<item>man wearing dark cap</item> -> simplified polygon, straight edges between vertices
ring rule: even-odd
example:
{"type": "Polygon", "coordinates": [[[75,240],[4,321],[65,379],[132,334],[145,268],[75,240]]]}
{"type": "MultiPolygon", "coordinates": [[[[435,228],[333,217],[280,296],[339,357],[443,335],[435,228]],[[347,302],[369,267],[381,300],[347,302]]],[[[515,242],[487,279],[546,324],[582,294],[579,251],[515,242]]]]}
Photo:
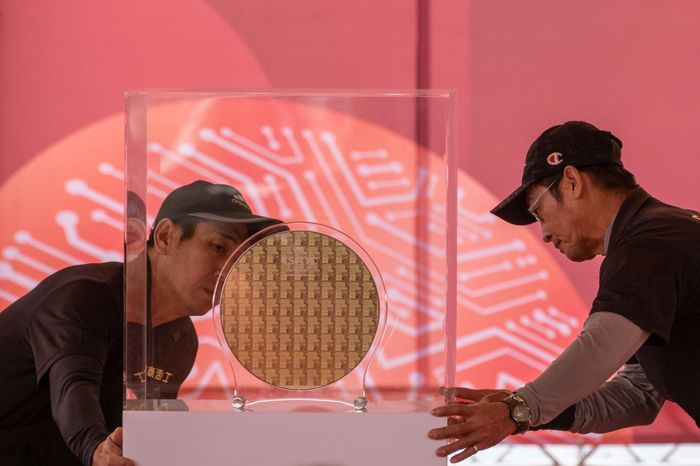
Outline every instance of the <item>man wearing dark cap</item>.
{"type": "MultiPolygon", "coordinates": [[[[127,367],[146,367],[146,371],[126,373],[123,366],[124,266],[120,263],[88,264],[69,267],[51,275],[0,314],[0,415],[0,465],[130,465],[134,463],[121,456],[121,419],[124,379],[138,397],[159,398],[176,398],[180,386],[191,370],[198,347],[197,336],[189,316],[202,315],[210,309],[216,280],[225,262],[241,243],[252,234],[280,221],[253,215],[239,191],[229,186],[197,181],[174,190],[164,201],[149,236],[146,249],[147,277],[148,316],[127,316],[127,345],[137,345],[146,331],[154,347],[147,353],[148,362],[129,360],[127,367]]],[[[128,353],[131,358],[144,357],[136,351],[128,353]]]]}
{"type": "Polygon", "coordinates": [[[654,198],[637,185],[633,175],[622,167],[620,139],[585,122],[572,121],[548,129],[534,142],[527,153],[521,185],[491,212],[512,224],[523,225],[540,222],[542,237],[573,261],[584,261],[599,255],[606,256],[601,266],[599,290],[581,333],[538,378],[515,391],[450,388],[448,394],[464,401],[435,408],[434,415],[451,417],[447,427],[430,430],[429,437],[436,439],[458,439],[437,449],[437,455],[444,456],[463,450],[451,459],[456,462],[494,445],[507,436],[533,429],[556,429],[577,432],[606,432],[624,427],[652,423],[666,399],[677,402],[700,427],[700,347],[697,343],[700,332],[700,216],[697,212],[668,205],[654,198]]]}

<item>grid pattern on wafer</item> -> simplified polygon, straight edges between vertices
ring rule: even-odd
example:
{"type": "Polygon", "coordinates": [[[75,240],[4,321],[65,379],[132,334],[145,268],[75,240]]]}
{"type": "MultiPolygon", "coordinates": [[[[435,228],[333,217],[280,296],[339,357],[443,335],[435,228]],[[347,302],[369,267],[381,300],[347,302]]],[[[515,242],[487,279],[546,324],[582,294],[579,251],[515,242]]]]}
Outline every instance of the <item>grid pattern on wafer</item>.
{"type": "Polygon", "coordinates": [[[360,363],[369,349],[377,331],[379,316],[379,304],[377,287],[367,267],[351,249],[336,239],[324,234],[308,231],[286,231],[269,236],[255,244],[240,257],[227,276],[223,286],[220,312],[225,338],[235,357],[252,374],[268,384],[289,389],[307,389],[325,386],[342,378],[360,363]]]}

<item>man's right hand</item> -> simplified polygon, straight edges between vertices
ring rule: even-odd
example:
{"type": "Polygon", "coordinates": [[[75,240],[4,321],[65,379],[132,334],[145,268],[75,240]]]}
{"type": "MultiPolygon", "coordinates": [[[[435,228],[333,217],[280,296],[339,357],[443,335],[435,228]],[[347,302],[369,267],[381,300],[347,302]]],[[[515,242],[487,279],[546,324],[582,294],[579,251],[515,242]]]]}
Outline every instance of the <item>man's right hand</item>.
{"type": "Polygon", "coordinates": [[[122,456],[122,428],[118,427],[101,443],[98,445],[93,454],[92,462],[92,466],[135,466],[135,463],[131,460],[122,456]]]}
{"type": "Polygon", "coordinates": [[[509,392],[502,390],[478,390],[456,387],[441,390],[448,400],[454,400],[445,405],[433,409],[430,413],[436,416],[447,417],[447,427],[436,428],[429,431],[428,436],[435,440],[448,439],[449,443],[438,448],[436,454],[442,457],[459,452],[450,459],[451,463],[459,462],[479,452],[495,445],[511,434],[515,433],[517,426],[510,416],[508,406],[501,401],[508,396],[509,392]]]}

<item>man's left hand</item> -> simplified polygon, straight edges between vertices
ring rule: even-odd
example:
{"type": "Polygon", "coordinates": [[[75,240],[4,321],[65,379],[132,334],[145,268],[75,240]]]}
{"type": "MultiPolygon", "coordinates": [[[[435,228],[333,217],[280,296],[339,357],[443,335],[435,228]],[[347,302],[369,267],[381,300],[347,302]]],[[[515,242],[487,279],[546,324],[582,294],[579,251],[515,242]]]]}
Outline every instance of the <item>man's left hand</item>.
{"type": "Polygon", "coordinates": [[[481,450],[486,449],[501,442],[504,438],[516,432],[517,426],[510,416],[509,407],[501,401],[510,393],[503,390],[476,390],[465,388],[454,387],[446,389],[449,400],[452,396],[465,401],[454,401],[442,406],[432,409],[431,414],[442,417],[448,417],[448,426],[430,430],[428,436],[432,439],[456,439],[437,449],[436,454],[443,457],[461,450],[465,450],[451,458],[450,462],[455,463],[471,456],[481,450]]]}
{"type": "Polygon", "coordinates": [[[121,427],[117,427],[105,440],[98,445],[94,452],[91,466],[135,466],[135,463],[131,460],[122,456],[123,431],[121,427]]]}

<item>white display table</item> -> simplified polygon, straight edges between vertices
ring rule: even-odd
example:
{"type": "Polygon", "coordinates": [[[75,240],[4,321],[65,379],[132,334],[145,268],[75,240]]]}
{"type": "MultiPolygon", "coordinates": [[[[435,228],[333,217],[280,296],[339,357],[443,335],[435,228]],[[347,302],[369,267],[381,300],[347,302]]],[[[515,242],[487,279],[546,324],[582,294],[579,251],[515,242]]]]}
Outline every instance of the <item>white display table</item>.
{"type": "Polygon", "coordinates": [[[138,466],[191,466],[195,465],[222,466],[241,465],[298,466],[445,465],[445,459],[437,457],[434,453],[441,443],[427,438],[427,430],[444,424],[444,419],[433,417],[427,412],[370,412],[199,412],[155,411],[124,411],[124,455],[135,460],[138,466]]]}

